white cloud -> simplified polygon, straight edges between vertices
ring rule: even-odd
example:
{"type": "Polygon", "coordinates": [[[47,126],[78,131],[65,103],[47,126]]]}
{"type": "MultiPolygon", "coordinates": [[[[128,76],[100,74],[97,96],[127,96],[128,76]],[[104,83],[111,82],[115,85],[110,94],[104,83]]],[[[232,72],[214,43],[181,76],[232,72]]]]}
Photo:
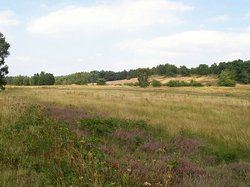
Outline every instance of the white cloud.
{"type": "Polygon", "coordinates": [[[139,56],[143,57],[148,56],[153,57],[157,60],[161,59],[165,59],[172,60],[169,62],[176,63],[179,65],[184,64],[193,65],[203,63],[209,63],[216,62],[220,61],[233,60],[233,58],[250,58],[249,52],[250,48],[250,32],[244,32],[240,33],[232,32],[225,32],[205,30],[195,30],[176,34],[169,36],[160,37],[149,40],[142,40],[126,41],[121,43],[118,47],[122,49],[131,51],[139,56]]]}
{"type": "Polygon", "coordinates": [[[220,23],[229,21],[230,17],[231,16],[224,14],[226,15],[221,15],[213,17],[210,19],[209,20],[209,21],[214,22],[220,23]]]}
{"type": "Polygon", "coordinates": [[[193,8],[184,4],[169,0],[122,0],[118,3],[106,4],[101,4],[94,6],[84,7],[69,6],[50,13],[46,16],[41,17],[32,21],[28,25],[28,31],[33,33],[48,34],[52,34],[66,32],[72,32],[76,31],[85,32],[87,31],[92,32],[98,32],[116,30],[120,29],[128,31],[132,31],[142,29],[149,26],[159,24],[175,24],[181,21],[176,14],[178,12],[184,12],[192,9],[193,8]]]}
{"type": "Polygon", "coordinates": [[[0,9],[0,27],[5,27],[18,25],[20,22],[19,20],[15,18],[15,15],[13,11],[9,10],[3,10],[1,11],[0,9]]]}

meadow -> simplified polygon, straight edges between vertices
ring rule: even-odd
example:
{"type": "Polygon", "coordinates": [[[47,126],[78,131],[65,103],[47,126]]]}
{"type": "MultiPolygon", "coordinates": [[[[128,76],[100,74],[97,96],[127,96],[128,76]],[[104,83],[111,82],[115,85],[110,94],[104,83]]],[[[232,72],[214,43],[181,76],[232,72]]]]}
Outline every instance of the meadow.
{"type": "MultiPolygon", "coordinates": [[[[203,142],[204,147],[197,152],[185,155],[182,151],[175,151],[168,150],[171,158],[167,163],[168,170],[164,172],[164,176],[160,180],[154,175],[161,172],[155,168],[146,170],[151,171],[148,178],[141,178],[142,174],[138,172],[133,175],[125,174],[125,169],[130,173],[130,168],[119,167],[114,171],[107,170],[120,180],[102,177],[98,178],[97,173],[91,172],[96,170],[96,165],[91,161],[89,173],[81,178],[97,179],[85,185],[99,185],[108,180],[113,182],[113,186],[122,186],[131,185],[136,186],[147,185],[146,181],[155,186],[168,185],[179,186],[185,178],[185,186],[226,186],[231,185],[248,186],[250,177],[250,140],[250,85],[237,85],[237,87],[227,88],[213,86],[209,87],[153,88],[143,88],[124,86],[72,86],[60,86],[20,87],[8,86],[6,91],[0,93],[1,110],[0,115],[0,128],[4,132],[11,127],[15,127],[27,112],[34,104],[43,108],[42,118],[47,117],[56,121],[60,120],[70,124],[71,132],[75,132],[78,138],[84,136],[82,130],[72,128],[76,123],[81,128],[91,132],[96,142],[100,141],[106,145],[114,145],[114,147],[105,146],[105,151],[115,150],[105,156],[113,166],[117,162],[126,162],[122,156],[122,150],[118,151],[121,145],[130,150],[130,157],[141,159],[147,163],[151,160],[160,160],[159,165],[163,165],[163,153],[147,153],[138,151],[139,148],[153,151],[155,146],[160,151],[162,141],[176,143],[179,148],[183,148],[183,142],[188,142],[192,145],[184,145],[191,150],[196,141],[203,142]],[[187,158],[208,171],[220,171],[219,176],[226,176],[222,183],[209,175],[204,178],[200,177],[194,179],[189,176],[182,175],[182,180],[175,178],[175,167],[179,161],[175,162],[176,152],[179,158],[187,158]],[[228,173],[228,165],[237,163],[244,169],[244,176],[239,176],[234,173],[228,173]],[[140,135],[140,123],[147,124],[146,132],[150,134],[140,139],[132,139],[140,135]],[[102,124],[112,124],[116,122],[104,121],[117,118],[119,126],[118,131],[113,127],[108,129],[102,124]],[[99,121],[94,120],[93,124],[101,124],[100,129],[92,128],[85,124],[90,124],[91,120],[87,122],[83,119],[95,119],[97,115],[99,121]],[[214,155],[217,159],[216,163],[205,164],[214,155]],[[109,140],[110,133],[117,140],[109,140]],[[152,139],[159,141],[158,143],[152,143],[152,139]],[[124,144],[129,138],[128,145],[124,144]],[[136,125],[132,129],[131,124],[136,125]],[[133,134],[131,130],[138,133],[133,134]],[[132,144],[134,148],[128,147],[132,144]],[[115,161],[110,158],[117,158],[115,161]],[[236,177],[235,181],[230,181],[236,177]],[[75,122],[83,120],[79,123],[75,122]],[[118,120],[126,120],[121,122],[118,120]],[[115,171],[119,171],[114,175],[115,171]]],[[[6,165],[9,170],[5,171],[0,180],[8,186],[15,184],[26,184],[24,179],[19,183],[15,180],[9,180],[9,175],[18,176],[16,169],[6,165]]],[[[80,180],[66,179],[53,181],[56,177],[51,176],[42,180],[44,185],[52,184],[56,185],[81,184],[80,180]]],[[[189,168],[185,166],[187,175],[191,170],[195,175],[200,176],[201,170],[189,165],[189,168]]],[[[65,154],[76,154],[76,147],[68,149],[65,154]]],[[[4,139],[2,136],[0,148],[4,148],[4,139]]],[[[105,169],[106,165],[102,161],[100,167],[105,169]]],[[[53,137],[63,132],[54,132],[53,137]]],[[[44,124],[47,120],[39,118],[44,124]]],[[[76,161],[83,164],[78,157],[76,161]]],[[[38,119],[34,116],[33,123],[38,119]]],[[[86,155],[80,155],[86,160],[86,155]]],[[[99,161],[104,159],[97,156],[99,161]]],[[[37,132],[35,127],[30,128],[37,132]]],[[[21,164],[23,169],[27,166],[21,164]]],[[[176,171],[183,171],[183,168],[176,171]]],[[[35,181],[30,180],[30,184],[35,181]]],[[[73,138],[72,142],[77,140],[73,138]]],[[[185,161],[179,163],[188,163],[185,161]]]]}

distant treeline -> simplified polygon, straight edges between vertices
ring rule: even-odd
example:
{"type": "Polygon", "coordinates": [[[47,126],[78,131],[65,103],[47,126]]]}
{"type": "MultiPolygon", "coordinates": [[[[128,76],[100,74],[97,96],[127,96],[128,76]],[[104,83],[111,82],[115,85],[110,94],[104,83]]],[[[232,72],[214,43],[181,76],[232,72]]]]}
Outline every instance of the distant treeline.
{"type": "MultiPolygon", "coordinates": [[[[23,76],[7,77],[7,84],[14,85],[54,85],[52,84],[61,85],[68,85],[73,84],[84,85],[90,83],[96,83],[99,79],[103,79],[107,81],[121,80],[126,79],[137,78],[137,71],[142,68],[138,68],[138,69],[126,71],[126,70],[118,72],[108,71],[101,71],[81,72],[68,75],[64,76],[59,76],[55,77],[51,74],[42,72],[31,77],[23,76]]],[[[148,75],[159,75],[163,76],[174,77],[178,75],[185,76],[190,76],[191,74],[202,75],[208,75],[212,74],[219,75],[223,70],[227,70],[231,72],[234,76],[235,81],[246,84],[250,82],[250,61],[235,60],[231,62],[222,62],[218,64],[215,63],[210,66],[205,64],[201,64],[195,68],[187,68],[186,66],[182,66],[178,67],[174,65],[169,64],[161,65],[151,68],[144,68],[145,71],[147,71],[148,75]]]]}
{"type": "Polygon", "coordinates": [[[100,71],[82,72],[76,73],[64,76],[57,76],[55,79],[55,84],[60,85],[76,84],[80,85],[84,85],[90,83],[96,83],[99,81],[97,80],[103,79],[107,81],[121,80],[125,79],[129,79],[137,77],[137,75],[136,70],[132,70],[128,71],[124,70],[124,71],[117,72],[109,71],[100,71]]]}
{"type": "Polygon", "coordinates": [[[34,74],[32,77],[24,76],[19,75],[21,76],[6,77],[7,84],[12,85],[21,85],[25,86],[34,85],[54,85],[55,83],[55,79],[53,74],[49,73],[42,72],[39,74],[34,74]]]}

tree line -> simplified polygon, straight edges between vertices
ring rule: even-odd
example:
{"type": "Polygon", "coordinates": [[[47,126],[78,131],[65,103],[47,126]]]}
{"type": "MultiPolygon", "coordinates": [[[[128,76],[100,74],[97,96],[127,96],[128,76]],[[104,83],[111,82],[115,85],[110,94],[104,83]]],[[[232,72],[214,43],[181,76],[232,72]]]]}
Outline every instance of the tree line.
{"type": "MultiPolygon", "coordinates": [[[[191,74],[202,75],[200,76],[214,74],[219,76],[223,71],[225,71],[222,76],[226,76],[235,81],[241,83],[246,84],[250,83],[250,61],[236,60],[229,62],[222,62],[218,64],[215,63],[210,66],[205,64],[201,64],[197,67],[193,68],[187,68],[186,66],[182,66],[178,67],[174,65],[170,64],[162,64],[152,68],[140,68],[127,71],[126,70],[118,72],[110,71],[101,71],[81,72],[63,76],[58,76],[54,77],[53,74],[42,72],[39,74],[35,74],[31,77],[24,76],[6,77],[7,84],[14,85],[54,85],[52,84],[61,85],[71,85],[69,84],[85,85],[89,83],[96,83],[104,80],[106,81],[110,81],[128,79],[134,78],[145,79],[145,76],[157,75],[163,76],[174,77],[179,75],[182,76],[190,76],[191,74]],[[144,76],[139,76],[143,74],[144,76]]],[[[144,81],[138,81],[143,83],[142,84],[148,84],[144,81]]],[[[141,86],[147,86],[143,85],[141,86]]]]}
{"type": "Polygon", "coordinates": [[[49,73],[41,72],[42,73],[37,73],[32,76],[33,77],[24,76],[18,75],[20,76],[10,76],[5,78],[8,85],[28,86],[33,85],[54,85],[55,83],[55,78],[53,74],[49,73]]]}
{"type": "Polygon", "coordinates": [[[6,84],[13,85],[26,85],[24,86],[33,85],[68,85],[73,84],[84,85],[90,83],[96,83],[102,86],[107,81],[121,80],[125,79],[138,78],[139,85],[143,87],[149,85],[148,81],[148,77],[152,75],[158,75],[165,76],[174,77],[178,75],[185,76],[190,76],[191,74],[202,75],[206,75],[213,74],[218,75],[219,79],[218,84],[223,86],[233,85],[237,82],[246,84],[250,83],[250,61],[237,60],[229,62],[222,62],[218,64],[215,63],[210,66],[205,64],[201,64],[197,67],[193,68],[187,68],[186,66],[182,66],[178,67],[172,64],[162,64],[152,68],[140,68],[132,70],[126,71],[126,70],[118,72],[110,71],[101,71],[81,72],[63,76],[54,77],[54,75],[50,73],[43,72],[34,74],[32,77],[24,76],[15,76],[5,77],[8,73],[8,67],[5,63],[5,59],[9,56],[9,51],[10,45],[5,39],[4,35],[0,32],[0,90],[2,90],[6,84]]]}
{"type": "Polygon", "coordinates": [[[111,81],[127,79],[129,79],[137,77],[136,72],[136,70],[134,70],[126,71],[126,70],[118,72],[110,71],[105,71],[101,70],[103,71],[98,71],[84,72],[74,73],[69,75],[63,76],[59,76],[55,77],[55,84],[60,85],[76,84],[79,85],[85,85],[89,83],[96,83],[100,81],[100,80],[111,81]]]}

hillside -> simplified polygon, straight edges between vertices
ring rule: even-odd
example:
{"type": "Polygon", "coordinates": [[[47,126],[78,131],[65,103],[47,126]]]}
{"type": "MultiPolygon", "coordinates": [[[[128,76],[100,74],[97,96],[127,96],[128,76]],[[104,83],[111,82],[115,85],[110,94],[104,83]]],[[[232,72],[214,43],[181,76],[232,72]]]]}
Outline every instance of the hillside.
{"type": "MultiPolygon", "coordinates": [[[[175,77],[169,77],[163,76],[153,75],[149,77],[149,81],[156,80],[160,81],[163,84],[169,82],[170,80],[174,80],[185,81],[189,82],[192,80],[198,81],[204,85],[215,85],[217,84],[218,76],[214,75],[200,76],[202,75],[192,75],[187,77],[179,76],[179,75],[175,77]]],[[[128,79],[112,81],[108,81],[107,84],[110,85],[123,85],[129,83],[133,83],[138,82],[137,78],[133,78],[128,80],[128,79]]]]}

